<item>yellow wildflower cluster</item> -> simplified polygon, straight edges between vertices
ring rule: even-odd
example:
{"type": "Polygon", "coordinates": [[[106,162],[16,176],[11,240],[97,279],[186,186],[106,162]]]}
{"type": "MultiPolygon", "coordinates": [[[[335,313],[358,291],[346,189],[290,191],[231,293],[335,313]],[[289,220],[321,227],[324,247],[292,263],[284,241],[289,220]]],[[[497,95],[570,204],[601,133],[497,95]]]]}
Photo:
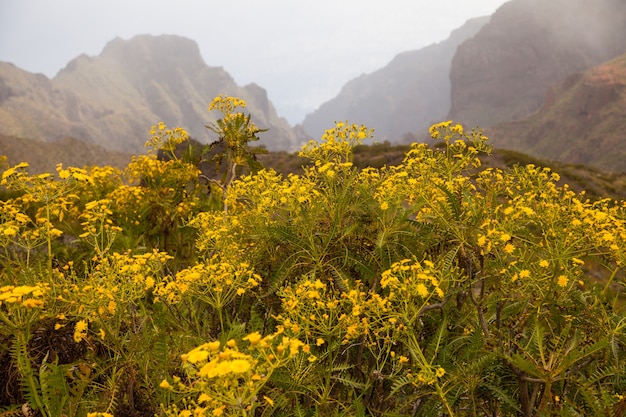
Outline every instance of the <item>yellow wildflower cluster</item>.
{"type": "Polygon", "coordinates": [[[237,296],[241,296],[251,289],[259,285],[261,277],[255,273],[249,264],[245,262],[231,263],[216,255],[205,263],[199,263],[190,268],[185,269],[177,273],[176,276],[165,280],[155,288],[155,293],[158,297],[157,300],[161,300],[170,304],[179,303],[183,298],[189,292],[193,298],[204,301],[214,308],[221,309],[232,302],[237,296]]]}
{"type": "MultiPolygon", "coordinates": [[[[153,250],[144,254],[118,253],[109,254],[102,258],[97,258],[87,276],[81,278],[77,277],[73,268],[68,268],[66,277],[60,276],[68,282],[65,288],[59,288],[56,301],[65,304],[65,312],[74,316],[81,317],[100,322],[109,320],[113,317],[124,317],[125,311],[142,299],[161,282],[165,263],[173,257],[157,250],[153,250]]],[[[62,319],[57,328],[64,326],[62,319]]]]}
{"type": "Polygon", "coordinates": [[[233,338],[224,343],[217,341],[205,343],[180,356],[187,379],[184,383],[176,376],[171,383],[166,379],[161,382],[159,387],[185,396],[187,406],[182,409],[173,404],[166,411],[167,416],[196,415],[254,415],[255,410],[274,407],[274,400],[266,395],[260,396],[259,393],[268,381],[275,370],[284,366],[301,354],[308,352],[308,347],[300,340],[287,337],[279,331],[267,336],[261,336],[257,331],[242,338],[245,347],[240,348],[240,343],[233,338]]]}
{"type": "Polygon", "coordinates": [[[14,201],[0,201],[0,242],[5,246],[11,241],[17,238],[21,231],[31,223],[30,217],[24,213],[20,211],[20,206],[14,201]]]}
{"type": "Polygon", "coordinates": [[[26,162],[22,162],[18,164],[3,171],[2,175],[0,178],[0,185],[9,185],[10,181],[14,181],[27,174],[23,171],[30,165],[26,162]]]}
{"type": "Polygon", "coordinates": [[[354,147],[362,143],[366,139],[372,137],[373,130],[369,129],[362,125],[350,124],[346,122],[336,122],[335,127],[326,131],[321,138],[321,142],[311,141],[303,146],[298,156],[310,159],[323,166],[330,162],[341,164],[348,162],[352,162],[352,151],[354,147]]]}
{"type": "Polygon", "coordinates": [[[383,327],[387,325],[381,318],[385,316],[388,309],[388,300],[373,292],[366,292],[361,283],[356,283],[353,289],[339,293],[336,288],[317,280],[304,279],[296,285],[285,288],[281,294],[283,306],[283,312],[277,317],[279,328],[287,334],[304,338],[309,345],[320,346],[330,341],[339,341],[344,345],[359,338],[364,337],[372,341],[385,330],[378,327],[382,322],[383,327]]]}
{"type": "Polygon", "coordinates": [[[208,111],[217,110],[225,114],[233,114],[238,107],[245,108],[246,106],[246,102],[239,98],[227,96],[229,97],[225,97],[224,95],[220,94],[214,98],[212,102],[208,105],[208,111]]]}
{"type": "Polygon", "coordinates": [[[428,302],[432,298],[439,299],[443,298],[444,293],[440,286],[440,279],[436,277],[441,273],[431,261],[426,260],[420,263],[416,260],[405,259],[393,264],[390,269],[383,272],[380,282],[382,288],[388,291],[388,298],[394,302],[409,303],[417,297],[424,303],[428,302]]]}
{"type": "Polygon", "coordinates": [[[291,175],[286,178],[272,170],[263,170],[254,175],[247,175],[234,182],[229,189],[226,200],[229,206],[235,208],[247,208],[247,210],[242,210],[242,214],[251,219],[262,219],[266,222],[272,222],[273,220],[290,218],[297,222],[300,214],[316,201],[320,197],[320,193],[315,182],[311,178],[291,175]]]}
{"type": "Polygon", "coordinates": [[[151,148],[148,152],[153,153],[162,150],[168,152],[168,156],[175,158],[175,154],[174,151],[178,145],[188,140],[190,135],[182,128],[178,127],[169,130],[163,122],[159,122],[158,125],[152,126],[149,133],[151,137],[149,141],[145,143],[145,147],[151,148]]]}
{"type": "Polygon", "coordinates": [[[44,284],[32,286],[27,285],[15,286],[11,285],[0,287],[0,307],[4,304],[18,304],[26,308],[42,307],[44,303],[43,297],[49,291],[49,287],[44,284]]]}
{"type": "MultiPolygon", "coordinates": [[[[434,145],[413,144],[399,165],[360,169],[353,164],[353,149],[371,136],[371,129],[342,122],[302,149],[301,155],[312,160],[301,175],[284,175],[255,167],[242,176],[239,167],[252,156],[247,144],[259,131],[245,114],[235,111],[246,104],[236,98],[220,96],[209,107],[225,114],[210,127],[224,145],[222,179],[203,177],[197,169],[203,156],[179,157],[172,151],[188,137],[183,130],[154,125],[149,143],[162,153],[135,157],[124,172],[109,167],[80,169],[57,166],[57,174],[27,175],[25,162],[1,173],[0,235],[0,338],[12,344],[16,372],[32,394],[60,397],[54,414],[106,416],[137,393],[168,416],[305,414],[309,404],[317,414],[418,413],[433,411],[455,416],[475,409],[490,415],[508,415],[519,409],[558,414],[547,400],[558,398],[558,406],[569,405],[573,414],[614,409],[621,396],[625,344],[622,295],[626,257],[626,203],[607,199],[592,201],[560,184],[559,174],[533,165],[479,171],[479,154],[490,152],[483,134],[446,121],[431,128],[434,145]],[[535,392],[546,392],[539,404],[515,404],[535,392]],[[507,401],[495,403],[493,394],[507,401]]],[[[49,407],[52,399],[39,397],[38,408],[49,407]]]]}
{"type": "Polygon", "coordinates": [[[93,246],[98,256],[103,256],[111,248],[118,233],[122,231],[122,228],[113,224],[111,206],[111,200],[107,199],[92,201],[85,205],[85,210],[81,215],[82,225],[84,232],[78,236],[93,246]]]}

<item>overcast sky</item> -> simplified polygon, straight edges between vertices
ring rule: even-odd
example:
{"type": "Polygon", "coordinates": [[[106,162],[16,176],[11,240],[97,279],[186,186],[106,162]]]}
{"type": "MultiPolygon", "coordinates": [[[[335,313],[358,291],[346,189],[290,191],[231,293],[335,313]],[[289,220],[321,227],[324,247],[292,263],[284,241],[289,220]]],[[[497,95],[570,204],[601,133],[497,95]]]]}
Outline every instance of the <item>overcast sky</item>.
{"type": "Polygon", "coordinates": [[[285,117],[293,124],[300,122],[306,114],[338,94],[344,84],[357,76],[374,71],[384,66],[398,53],[423,47],[446,39],[451,31],[457,28],[470,18],[492,14],[505,0],[228,0],[0,0],[0,61],[11,62],[23,69],[52,77],[72,59],[81,54],[98,55],[108,41],[116,37],[128,39],[137,34],[174,34],[188,37],[198,43],[205,62],[211,66],[221,66],[232,75],[239,85],[255,82],[266,89],[279,114],[285,117]]]}

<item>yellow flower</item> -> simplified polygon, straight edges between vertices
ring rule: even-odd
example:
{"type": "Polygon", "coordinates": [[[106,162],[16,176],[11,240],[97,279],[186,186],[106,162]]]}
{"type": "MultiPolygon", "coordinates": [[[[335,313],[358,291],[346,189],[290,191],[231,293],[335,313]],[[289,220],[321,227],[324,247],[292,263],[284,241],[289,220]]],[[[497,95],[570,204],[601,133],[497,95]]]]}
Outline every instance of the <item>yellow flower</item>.
{"type": "Polygon", "coordinates": [[[115,301],[112,300],[108,303],[107,310],[112,316],[115,313],[116,309],[116,305],[115,301]]]}
{"type": "Polygon", "coordinates": [[[528,270],[523,270],[519,272],[519,278],[528,278],[530,275],[530,271],[528,270]]]}
{"type": "Polygon", "coordinates": [[[422,297],[422,298],[426,298],[428,295],[428,291],[425,285],[421,283],[419,284],[418,284],[416,288],[418,295],[422,297]]]}
{"type": "Polygon", "coordinates": [[[221,406],[217,408],[213,409],[212,414],[215,416],[219,416],[223,415],[223,414],[225,407],[223,404],[222,406],[221,406]]]}
{"type": "Polygon", "coordinates": [[[186,358],[188,362],[194,364],[198,362],[206,360],[208,357],[208,352],[199,349],[195,349],[190,352],[189,353],[186,358]]]}
{"type": "Polygon", "coordinates": [[[505,253],[510,254],[514,252],[515,248],[515,246],[509,243],[507,243],[503,249],[505,253]]]}
{"type": "Polygon", "coordinates": [[[259,332],[256,332],[252,333],[243,338],[243,340],[247,340],[249,341],[251,346],[253,346],[257,344],[262,338],[261,334],[259,332]]]}
{"type": "Polygon", "coordinates": [[[439,379],[440,378],[445,374],[445,372],[444,368],[440,367],[439,366],[436,370],[436,375],[439,379]]]}
{"type": "Polygon", "coordinates": [[[220,346],[220,342],[218,341],[213,341],[215,342],[210,342],[206,343],[206,347],[211,351],[216,351],[218,350],[220,346]]]}
{"type": "Polygon", "coordinates": [[[155,284],[155,282],[154,278],[149,276],[145,280],[145,289],[147,290],[153,288],[155,284]]]}
{"type": "Polygon", "coordinates": [[[81,320],[76,323],[73,337],[75,342],[77,343],[81,342],[84,338],[86,338],[88,326],[88,324],[85,320],[81,320]]]}
{"type": "Polygon", "coordinates": [[[28,298],[22,302],[22,306],[29,308],[39,307],[43,305],[43,301],[41,300],[37,300],[32,298],[28,298]]]}
{"type": "Polygon", "coordinates": [[[242,359],[236,359],[238,360],[233,360],[230,364],[230,371],[233,373],[243,373],[248,371],[251,367],[251,365],[249,361],[242,359]]]}
{"type": "Polygon", "coordinates": [[[539,262],[539,266],[545,268],[547,268],[549,266],[549,262],[546,260],[542,260],[539,262]]]}
{"type": "Polygon", "coordinates": [[[13,227],[8,227],[4,229],[3,234],[8,237],[11,237],[16,235],[17,233],[17,229],[13,227]]]}
{"type": "Polygon", "coordinates": [[[381,210],[387,210],[389,206],[387,202],[383,202],[380,206],[381,210]]]}
{"type": "Polygon", "coordinates": [[[172,387],[167,380],[163,379],[159,385],[160,388],[167,389],[172,389],[172,387]]]}
{"type": "Polygon", "coordinates": [[[568,277],[564,275],[560,275],[558,278],[557,283],[560,287],[565,287],[568,283],[569,281],[568,277]]]}
{"type": "Polygon", "coordinates": [[[317,338],[316,343],[317,346],[320,346],[325,343],[324,339],[321,338],[317,338]]]}

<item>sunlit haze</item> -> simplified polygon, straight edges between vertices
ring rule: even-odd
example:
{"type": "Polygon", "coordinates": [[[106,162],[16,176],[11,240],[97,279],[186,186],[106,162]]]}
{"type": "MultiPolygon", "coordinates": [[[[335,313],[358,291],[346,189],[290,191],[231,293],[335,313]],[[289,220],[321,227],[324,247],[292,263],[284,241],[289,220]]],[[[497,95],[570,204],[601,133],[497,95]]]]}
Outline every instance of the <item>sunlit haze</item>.
{"type": "Polygon", "coordinates": [[[200,1],[182,0],[0,0],[0,61],[10,62],[25,70],[52,77],[72,59],[81,54],[98,55],[107,42],[116,37],[127,39],[139,34],[174,34],[187,37],[197,42],[207,66],[223,66],[241,86],[253,81],[266,89],[279,114],[293,124],[301,122],[305,115],[336,95],[347,81],[385,66],[396,54],[420,48],[447,38],[451,31],[459,27],[470,18],[492,14],[506,0],[447,0],[341,1],[327,0],[305,1],[281,0],[200,1]]]}

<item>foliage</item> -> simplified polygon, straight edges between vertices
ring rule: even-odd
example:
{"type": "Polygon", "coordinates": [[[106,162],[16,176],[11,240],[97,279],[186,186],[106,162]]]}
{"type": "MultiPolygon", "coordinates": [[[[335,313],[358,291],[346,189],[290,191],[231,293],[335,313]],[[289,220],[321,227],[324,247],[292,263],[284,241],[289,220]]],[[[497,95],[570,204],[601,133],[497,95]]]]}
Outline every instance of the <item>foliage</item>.
{"type": "Polygon", "coordinates": [[[354,149],[373,134],[368,128],[342,122],[302,148],[299,156],[310,161],[299,174],[284,175],[258,167],[248,143],[260,132],[245,114],[237,112],[242,100],[220,97],[211,105],[224,115],[212,128],[226,145],[214,162],[226,167],[217,178],[204,178],[197,167],[206,155],[188,157],[175,152],[189,140],[184,130],[159,124],[151,130],[151,154],[135,157],[124,172],[110,167],[57,169],[57,174],[28,175],[26,163],[7,168],[0,178],[8,192],[0,207],[0,345],[15,372],[3,392],[19,386],[17,396],[0,396],[7,413],[26,405],[50,416],[162,415],[166,416],[463,415],[537,416],[616,415],[624,410],[626,326],[623,301],[626,203],[607,199],[592,201],[558,184],[559,174],[534,165],[477,170],[490,150],[483,133],[444,121],[429,130],[437,146],[413,143],[400,164],[358,169],[354,163],[354,149]],[[247,174],[237,168],[248,164],[247,174]]]}

